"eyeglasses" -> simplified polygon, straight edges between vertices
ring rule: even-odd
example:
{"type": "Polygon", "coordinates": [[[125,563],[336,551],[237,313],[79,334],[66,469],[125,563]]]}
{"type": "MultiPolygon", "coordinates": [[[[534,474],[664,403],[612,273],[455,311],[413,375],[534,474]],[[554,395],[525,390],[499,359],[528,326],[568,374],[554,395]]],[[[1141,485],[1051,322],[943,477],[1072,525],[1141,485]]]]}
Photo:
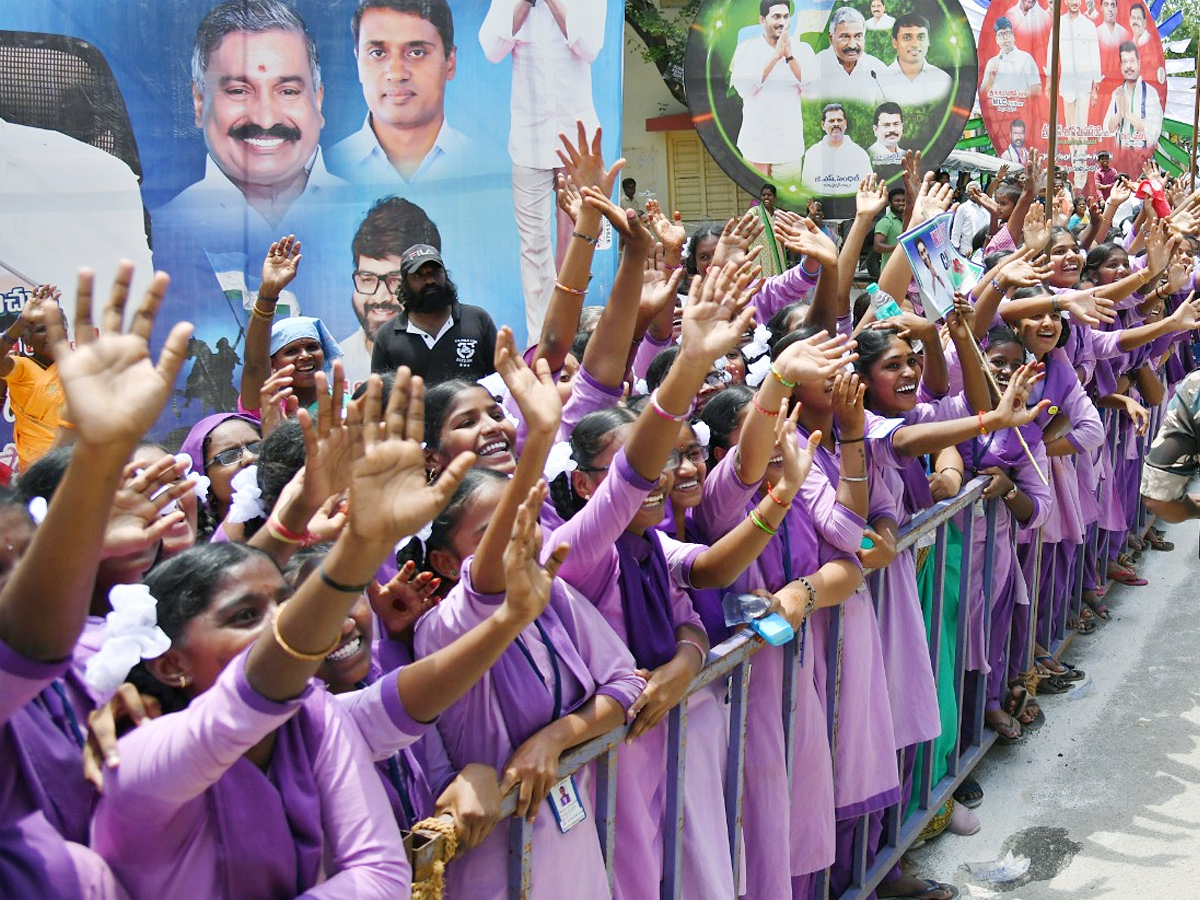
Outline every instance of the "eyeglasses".
{"type": "Polygon", "coordinates": [[[357,269],[353,274],[353,279],[356,290],[365,295],[374,296],[377,292],[381,281],[385,284],[386,290],[395,297],[403,283],[404,275],[401,271],[388,272],[382,275],[357,269]]]}
{"type": "Polygon", "coordinates": [[[263,442],[259,440],[248,444],[227,448],[214,455],[209,465],[217,465],[227,467],[240,462],[243,457],[247,453],[254,457],[259,455],[263,442]]]}
{"type": "Polygon", "coordinates": [[[732,379],[732,374],[723,370],[712,370],[705,376],[705,384],[713,387],[729,383],[732,379]]]}

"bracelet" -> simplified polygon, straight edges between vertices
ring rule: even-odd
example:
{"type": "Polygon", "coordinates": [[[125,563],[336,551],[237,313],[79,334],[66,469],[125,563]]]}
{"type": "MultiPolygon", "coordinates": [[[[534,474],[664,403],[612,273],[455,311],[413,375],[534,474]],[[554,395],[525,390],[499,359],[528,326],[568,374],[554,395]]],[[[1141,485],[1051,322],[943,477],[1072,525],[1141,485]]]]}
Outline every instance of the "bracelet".
{"type": "Polygon", "coordinates": [[[1061,312],[1059,302],[1057,296],[1052,298],[1052,311],[1056,316],[1061,312]]]}
{"type": "Polygon", "coordinates": [[[572,231],[572,237],[582,240],[594,246],[597,246],[599,242],[599,238],[586,235],[577,231],[572,231]]]}
{"type": "Polygon", "coordinates": [[[676,647],[683,645],[692,646],[700,655],[702,669],[707,660],[707,653],[699,643],[691,639],[685,638],[681,638],[676,641],[676,647]]]}
{"type": "Polygon", "coordinates": [[[954,467],[951,466],[938,470],[939,475],[940,474],[948,471],[953,472],[959,476],[961,482],[965,481],[965,472],[954,467]]]}
{"type": "Polygon", "coordinates": [[[787,56],[783,58],[785,62],[790,64],[794,59],[794,56],[787,56]]]}
{"type": "Polygon", "coordinates": [[[343,638],[339,632],[328,647],[318,653],[306,653],[293,648],[282,636],[279,623],[281,617],[278,613],[272,620],[272,628],[274,637],[279,647],[289,656],[299,661],[308,662],[321,662],[331,653],[335,651],[343,638]]]}
{"type": "Polygon", "coordinates": [[[999,283],[998,278],[993,278],[990,284],[993,289],[998,293],[1003,294],[1005,291],[999,283]]]}
{"type": "Polygon", "coordinates": [[[802,616],[806,619],[816,606],[817,600],[817,594],[815,589],[811,582],[805,577],[802,576],[795,579],[805,587],[809,594],[809,598],[806,603],[802,616]]]}
{"type": "Polygon", "coordinates": [[[695,400],[693,400],[684,414],[680,415],[674,415],[668,412],[659,405],[657,398],[657,388],[650,396],[650,404],[653,411],[663,419],[677,423],[681,423],[689,419],[695,408],[695,400]]]}
{"type": "Polygon", "coordinates": [[[838,441],[839,444],[847,444],[863,442],[865,441],[865,435],[856,438],[850,439],[839,438],[838,441]]]}
{"type": "Polygon", "coordinates": [[[778,410],[774,411],[771,411],[759,404],[757,400],[757,391],[752,397],[751,401],[754,408],[763,415],[770,417],[776,417],[780,414],[778,410]]]}
{"type": "Polygon", "coordinates": [[[777,533],[777,529],[770,528],[756,510],[751,510],[749,518],[752,523],[762,531],[771,536],[773,536],[777,533]]]}
{"type": "Polygon", "coordinates": [[[270,310],[263,310],[256,301],[251,308],[251,314],[252,318],[256,318],[268,322],[273,322],[275,311],[274,307],[270,310]]]}
{"type": "Polygon", "coordinates": [[[322,562],[318,568],[318,573],[323,583],[330,588],[338,592],[354,594],[361,594],[371,585],[370,581],[360,585],[348,585],[335,581],[327,573],[322,562]]]}
{"type": "Polygon", "coordinates": [[[786,388],[791,389],[795,387],[795,382],[789,382],[784,379],[775,367],[774,362],[771,362],[769,369],[771,374],[778,380],[780,384],[786,388]]]}
{"type": "Polygon", "coordinates": [[[275,516],[270,516],[266,523],[266,529],[270,537],[283,543],[294,545],[302,545],[305,541],[306,535],[294,531],[281,523],[275,516]]]}
{"type": "Polygon", "coordinates": [[[586,295],[586,289],[576,289],[563,285],[560,281],[555,281],[555,288],[566,293],[581,297],[586,295]]]}
{"type": "Polygon", "coordinates": [[[777,498],[773,493],[773,486],[768,481],[766,494],[775,504],[785,509],[786,510],[791,508],[791,503],[785,503],[777,498]]]}
{"type": "Polygon", "coordinates": [[[868,481],[868,477],[866,475],[862,476],[857,476],[839,475],[840,480],[856,483],[862,482],[864,483],[868,481]]]}
{"type": "Polygon", "coordinates": [[[672,271],[679,270],[683,268],[682,264],[676,265],[672,265],[664,264],[664,269],[668,271],[672,271]]]}
{"type": "Polygon", "coordinates": [[[984,414],[981,410],[978,414],[979,428],[980,436],[986,436],[988,432],[983,420],[984,414]]]}

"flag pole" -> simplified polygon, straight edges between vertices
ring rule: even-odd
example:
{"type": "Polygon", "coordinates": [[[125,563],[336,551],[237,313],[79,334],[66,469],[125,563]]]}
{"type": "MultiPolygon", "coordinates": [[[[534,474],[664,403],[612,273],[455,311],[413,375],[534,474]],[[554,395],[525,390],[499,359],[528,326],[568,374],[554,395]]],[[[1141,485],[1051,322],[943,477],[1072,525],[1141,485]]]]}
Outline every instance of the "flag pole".
{"type": "Polygon", "coordinates": [[[1052,0],[1051,58],[1049,90],[1049,148],[1047,168],[1046,195],[1047,220],[1053,222],[1053,210],[1058,141],[1057,137],[1060,71],[1061,0],[1052,0]]]}
{"type": "MultiPolygon", "coordinates": [[[[1197,150],[1198,128],[1200,128],[1200,85],[1193,81],[1193,89],[1195,93],[1192,136],[1190,150],[1190,170],[1191,188],[1194,189],[1197,171],[1197,150]]],[[[1193,76],[1200,76],[1200,34],[1198,34],[1196,52],[1196,71],[1193,76]]]]}

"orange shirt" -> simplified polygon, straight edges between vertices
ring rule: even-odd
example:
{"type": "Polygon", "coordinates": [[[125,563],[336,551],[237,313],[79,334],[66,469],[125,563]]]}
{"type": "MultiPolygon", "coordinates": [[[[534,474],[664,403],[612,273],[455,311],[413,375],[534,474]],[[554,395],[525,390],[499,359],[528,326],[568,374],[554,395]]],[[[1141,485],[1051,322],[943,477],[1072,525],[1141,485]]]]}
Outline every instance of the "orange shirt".
{"type": "Polygon", "coordinates": [[[54,363],[45,369],[29,357],[11,356],[13,368],[5,378],[8,385],[9,404],[15,418],[13,433],[18,455],[19,472],[24,473],[31,464],[51,449],[63,418],[65,399],[54,363]]]}

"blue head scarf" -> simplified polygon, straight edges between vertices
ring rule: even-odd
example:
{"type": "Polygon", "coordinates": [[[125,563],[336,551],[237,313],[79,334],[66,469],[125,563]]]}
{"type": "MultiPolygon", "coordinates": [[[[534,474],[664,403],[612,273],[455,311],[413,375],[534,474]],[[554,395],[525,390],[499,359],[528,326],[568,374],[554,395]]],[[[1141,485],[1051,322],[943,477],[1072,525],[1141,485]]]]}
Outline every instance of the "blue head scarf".
{"type": "Polygon", "coordinates": [[[317,340],[322,346],[324,353],[324,368],[328,373],[334,360],[343,356],[341,349],[320,318],[300,316],[278,320],[273,324],[269,351],[272,356],[285,346],[299,339],[310,338],[317,340]]]}

